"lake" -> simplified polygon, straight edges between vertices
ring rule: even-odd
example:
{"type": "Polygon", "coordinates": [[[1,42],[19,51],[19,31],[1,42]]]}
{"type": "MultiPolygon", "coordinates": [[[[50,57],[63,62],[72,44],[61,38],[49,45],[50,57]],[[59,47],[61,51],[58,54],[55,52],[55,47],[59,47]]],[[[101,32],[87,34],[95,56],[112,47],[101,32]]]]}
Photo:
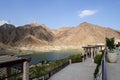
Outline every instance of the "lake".
{"type": "Polygon", "coordinates": [[[49,60],[47,61],[56,60],[63,59],[68,57],[72,55],[75,55],[80,53],[80,51],[67,51],[63,52],[65,51],[57,52],[58,51],[54,52],[43,52],[31,54],[21,56],[27,58],[31,58],[30,65],[39,63],[44,60],[49,60]]]}

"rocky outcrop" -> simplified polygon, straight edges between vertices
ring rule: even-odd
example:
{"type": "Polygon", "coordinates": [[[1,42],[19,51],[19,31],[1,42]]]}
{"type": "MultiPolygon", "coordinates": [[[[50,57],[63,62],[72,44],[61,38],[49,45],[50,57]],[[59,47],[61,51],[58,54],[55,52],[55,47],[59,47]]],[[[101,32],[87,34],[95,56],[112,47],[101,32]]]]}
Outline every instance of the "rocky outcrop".
{"type": "Polygon", "coordinates": [[[6,44],[8,44],[10,42],[12,34],[15,29],[15,26],[10,24],[5,24],[1,26],[0,27],[0,42],[6,44]]]}

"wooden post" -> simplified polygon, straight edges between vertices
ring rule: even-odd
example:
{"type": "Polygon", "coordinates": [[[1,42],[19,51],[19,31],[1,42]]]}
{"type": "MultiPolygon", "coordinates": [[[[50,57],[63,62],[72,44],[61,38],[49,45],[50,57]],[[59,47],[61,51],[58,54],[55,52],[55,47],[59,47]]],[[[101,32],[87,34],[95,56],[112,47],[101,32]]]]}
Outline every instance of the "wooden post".
{"type": "Polygon", "coordinates": [[[86,61],[84,59],[84,54],[82,57],[82,62],[86,61]]]}
{"type": "Polygon", "coordinates": [[[102,50],[102,45],[101,47],[101,52],[102,50]]]}
{"type": "Polygon", "coordinates": [[[69,64],[73,63],[72,62],[70,58],[69,60],[69,64]]]}
{"type": "Polygon", "coordinates": [[[90,52],[91,60],[93,58],[92,53],[92,48],[90,48],[90,52]]]}
{"type": "Polygon", "coordinates": [[[95,46],[93,49],[93,57],[95,57],[95,46]]]}
{"type": "Polygon", "coordinates": [[[87,59],[89,57],[88,54],[88,48],[86,48],[87,59]]]}
{"type": "Polygon", "coordinates": [[[91,48],[91,57],[93,63],[94,61],[93,50],[92,46],[91,48]]]}
{"type": "Polygon", "coordinates": [[[97,46],[97,54],[99,54],[99,48],[97,46]]]}
{"type": "Polygon", "coordinates": [[[29,80],[29,62],[28,61],[24,61],[23,64],[23,80],[29,80]]]}
{"type": "Polygon", "coordinates": [[[94,53],[96,57],[97,54],[96,47],[95,46],[94,53]]]}

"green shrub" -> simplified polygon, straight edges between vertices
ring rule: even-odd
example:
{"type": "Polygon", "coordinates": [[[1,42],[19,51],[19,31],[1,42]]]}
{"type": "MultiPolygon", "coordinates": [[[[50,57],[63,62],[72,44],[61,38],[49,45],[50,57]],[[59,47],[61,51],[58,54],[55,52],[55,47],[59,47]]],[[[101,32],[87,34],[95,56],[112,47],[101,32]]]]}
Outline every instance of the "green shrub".
{"type": "Polygon", "coordinates": [[[112,38],[106,38],[106,45],[110,51],[111,53],[115,47],[115,41],[114,37],[112,38]]]}
{"type": "Polygon", "coordinates": [[[97,65],[94,73],[94,78],[96,78],[97,73],[98,75],[99,69],[99,65],[97,65]]]}
{"type": "Polygon", "coordinates": [[[73,61],[83,60],[82,59],[82,55],[80,54],[72,56],[69,58],[73,61]]]}
{"type": "Polygon", "coordinates": [[[96,55],[94,59],[94,63],[98,64],[97,65],[94,73],[94,77],[96,78],[96,74],[97,75],[99,71],[99,67],[101,64],[102,59],[103,55],[101,54],[97,54],[99,55],[96,55]]]}
{"type": "Polygon", "coordinates": [[[101,65],[99,64],[101,64],[102,54],[97,54],[94,59],[94,63],[101,65]]]}
{"type": "Polygon", "coordinates": [[[42,61],[42,64],[38,65],[35,66],[30,68],[30,74],[29,72],[30,78],[37,77],[48,74],[49,72],[53,70],[59,66],[60,66],[66,62],[68,62],[68,59],[60,59],[62,60],[48,61],[44,60],[46,61],[42,61]]]}

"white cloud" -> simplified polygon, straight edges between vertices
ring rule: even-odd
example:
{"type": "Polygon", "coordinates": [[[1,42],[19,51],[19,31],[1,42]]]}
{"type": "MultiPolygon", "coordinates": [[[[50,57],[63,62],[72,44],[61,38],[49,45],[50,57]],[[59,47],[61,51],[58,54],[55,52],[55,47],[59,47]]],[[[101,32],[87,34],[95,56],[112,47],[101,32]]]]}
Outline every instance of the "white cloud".
{"type": "Polygon", "coordinates": [[[95,10],[84,10],[80,12],[78,16],[81,18],[88,16],[93,15],[98,11],[95,10]]]}
{"type": "Polygon", "coordinates": [[[9,24],[9,22],[4,20],[0,20],[0,25],[2,25],[6,23],[9,24]]]}

